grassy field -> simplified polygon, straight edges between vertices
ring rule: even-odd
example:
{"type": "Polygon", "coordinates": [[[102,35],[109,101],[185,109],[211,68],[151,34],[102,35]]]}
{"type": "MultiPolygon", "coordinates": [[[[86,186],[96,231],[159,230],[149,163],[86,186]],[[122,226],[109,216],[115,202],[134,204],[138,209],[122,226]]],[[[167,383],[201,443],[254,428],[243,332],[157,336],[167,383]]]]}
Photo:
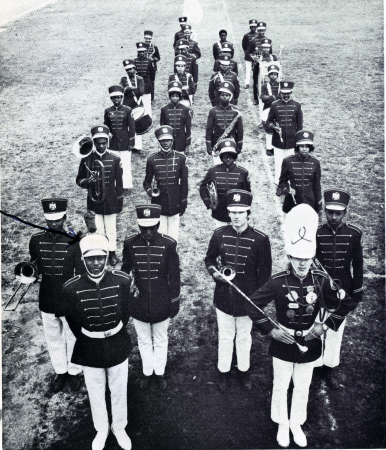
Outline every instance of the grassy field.
{"type": "MultiPolygon", "coordinates": [[[[305,129],[315,132],[315,155],[322,164],[322,188],[336,186],[348,189],[352,195],[348,221],[362,228],[365,263],[365,301],[348,317],[341,363],[342,387],[334,393],[324,386],[310,395],[308,420],[304,428],[311,448],[380,448],[385,432],[384,403],[384,165],[383,4],[379,1],[356,0],[352,2],[282,0],[252,5],[248,0],[202,1],[202,20],[194,26],[202,53],[199,65],[200,72],[192,136],[192,151],[189,157],[189,204],[181,223],[179,248],[182,272],[182,309],[171,325],[167,373],[170,378],[168,391],[160,394],[152,385],[149,391],[141,392],[136,382],[142,368],[137,346],[130,357],[128,405],[129,423],[127,429],[136,450],[250,449],[276,447],[276,426],[270,421],[271,359],[267,354],[268,341],[254,332],[252,351],[253,392],[247,393],[236,385],[225,395],[216,389],[217,325],[212,301],[214,285],[202,262],[214,227],[195,187],[211,164],[205,150],[205,126],[210,104],[206,90],[213,66],[212,47],[221,28],[228,29],[228,38],[236,45],[235,60],[242,62],[241,40],[251,18],[265,21],[276,52],[284,45],[282,59],[285,77],[295,82],[294,99],[302,103],[305,129]]],[[[156,98],[153,104],[153,120],[158,126],[160,109],[168,101],[166,86],[173,64],[172,39],[179,26],[177,18],[184,13],[184,2],[140,2],[88,0],[84,2],[62,0],[8,25],[1,35],[0,99],[4,113],[1,125],[2,210],[44,226],[40,199],[52,195],[69,197],[68,225],[75,230],[84,228],[82,216],[86,206],[86,193],[74,184],[79,162],[70,151],[76,138],[88,134],[91,126],[102,122],[104,109],[110,105],[107,88],[124,76],[122,60],[136,55],[135,42],[142,40],[144,29],[152,29],[161,55],[156,82],[156,98]]],[[[33,286],[16,313],[3,312],[3,449],[8,450],[69,450],[90,448],[94,434],[86,388],[76,395],[67,390],[53,396],[48,387],[53,373],[46,348],[37,300],[38,285],[33,286]]],[[[281,207],[273,183],[273,160],[265,156],[265,141],[257,131],[256,107],[251,104],[251,90],[241,92],[240,103],[245,129],[244,148],[237,163],[250,170],[254,200],[252,224],[270,236],[275,272],[286,264],[283,248],[281,207]]],[[[28,243],[33,230],[2,216],[2,287],[3,305],[16,286],[13,271],[16,262],[28,259],[28,243]]],[[[124,237],[136,230],[135,204],[148,200],[142,186],[146,159],[133,156],[134,193],[125,198],[124,209],[118,220],[118,254],[120,258],[124,237]]],[[[157,148],[152,129],[143,140],[147,156],[157,148]]],[[[115,450],[119,447],[111,435],[105,448],[115,450]]],[[[129,323],[130,332],[136,342],[134,327],[129,323]]]]}

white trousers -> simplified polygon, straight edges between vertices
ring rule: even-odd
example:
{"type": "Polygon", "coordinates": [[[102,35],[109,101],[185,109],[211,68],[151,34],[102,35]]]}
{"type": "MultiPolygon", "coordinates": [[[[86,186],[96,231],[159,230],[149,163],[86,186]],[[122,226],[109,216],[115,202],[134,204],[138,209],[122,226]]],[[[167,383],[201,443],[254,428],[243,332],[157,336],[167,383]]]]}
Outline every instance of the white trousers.
{"type": "Polygon", "coordinates": [[[234,317],[223,312],[216,308],[219,337],[218,356],[218,368],[220,372],[229,372],[231,367],[232,357],[233,353],[234,339],[236,344],[237,366],[240,371],[244,372],[248,370],[250,366],[250,352],[252,341],[251,333],[252,325],[252,321],[249,316],[234,317]]]}
{"type": "Polygon", "coordinates": [[[142,135],[139,135],[135,134],[135,141],[134,148],[138,150],[142,150],[142,135]]]}
{"type": "Polygon", "coordinates": [[[141,98],[142,98],[143,105],[145,110],[145,114],[149,114],[150,117],[152,117],[151,97],[151,93],[147,94],[143,94],[141,98]]]}
{"type": "Polygon", "coordinates": [[[167,216],[161,215],[160,217],[160,221],[159,232],[167,235],[171,237],[177,241],[178,242],[179,227],[180,221],[180,216],[181,215],[177,214],[173,216],[167,216]]]}
{"type": "Polygon", "coordinates": [[[340,362],[340,354],[342,341],[344,330],[346,323],[346,318],[344,320],[338,330],[339,331],[333,331],[332,329],[328,329],[325,336],[323,353],[321,357],[317,361],[315,364],[316,368],[324,365],[328,367],[333,368],[338,366],[340,362]]]}
{"type": "Polygon", "coordinates": [[[121,158],[123,173],[122,177],[123,181],[123,188],[126,189],[131,189],[133,186],[132,180],[131,165],[131,160],[132,152],[130,151],[122,151],[108,150],[112,153],[121,158]]]}
{"type": "Polygon", "coordinates": [[[105,391],[106,393],[106,380],[109,386],[111,401],[112,423],[112,427],[114,431],[123,430],[127,424],[127,392],[128,370],[128,358],[122,363],[109,368],[97,368],[85,366],[83,367],[85,382],[87,389],[90,402],[93,422],[97,432],[108,432],[109,428],[108,414],[106,404],[105,391]]]}
{"type": "Polygon", "coordinates": [[[50,357],[54,370],[56,374],[63,374],[68,372],[71,375],[77,375],[82,371],[82,367],[78,365],[71,363],[71,359],[76,339],[71,330],[65,318],[66,317],[56,317],[54,314],[42,312],[42,319],[45,336],[50,357]]]}
{"type": "Polygon", "coordinates": [[[158,323],[152,324],[133,319],[133,322],[137,333],[138,345],[142,361],[143,371],[144,375],[149,376],[153,374],[153,372],[157,375],[164,375],[167,360],[168,340],[168,328],[170,320],[169,318],[164,321],[158,323]]]}
{"type": "Polygon", "coordinates": [[[116,240],[117,236],[116,225],[116,214],[103,215],[99,214],[95,214],[95,222],[97,229],[97,233],[106,235],[109,241],[109,251],[116,251],[116,240]]]}
{"type": "Polygon", "coordinates": [[[250,61],[245,61],[245,84],[249,84],[250,82],[250,78],[252,67],[252,62],[250,61]]]}
{"type": "Polygon", "coordinates": [[[294,154],[294,148],[286,149],[281,149],[274,147],[273,146],[274,150],[275,174],[275,183],[278,185],[281,172],[282,164],[283,159],[286,157],[294,154]]]}
{"type": "Polygon", "coordinates": [[[273,371],[274,375],[271,406],[271,419],[278,424],[289,424],[288,415],[287,394],[291,378],[293,379],[294,389],[293,387],[290,417],[291,424],[298,424],[302,425],[307,419],[307,409],[309,390],[315,363],[314,362],[298,364],[281,360],[277,358],[273,357],[273,371]]]}

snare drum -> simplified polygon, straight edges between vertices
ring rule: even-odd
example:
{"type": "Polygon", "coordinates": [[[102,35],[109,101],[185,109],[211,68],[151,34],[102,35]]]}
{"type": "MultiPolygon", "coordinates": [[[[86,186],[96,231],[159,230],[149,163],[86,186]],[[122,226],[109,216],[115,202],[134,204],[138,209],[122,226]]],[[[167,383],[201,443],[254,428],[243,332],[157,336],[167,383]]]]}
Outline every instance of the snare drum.
{"type": "Polygon", "coordinates": [[[132,112],[135,123],[135,131],[137,135],[142,135],[146,133],[152,126],[152,118],[147,114],[145,114],[145,109],[143,106],[139,106],[132,109],[132,112]]]}

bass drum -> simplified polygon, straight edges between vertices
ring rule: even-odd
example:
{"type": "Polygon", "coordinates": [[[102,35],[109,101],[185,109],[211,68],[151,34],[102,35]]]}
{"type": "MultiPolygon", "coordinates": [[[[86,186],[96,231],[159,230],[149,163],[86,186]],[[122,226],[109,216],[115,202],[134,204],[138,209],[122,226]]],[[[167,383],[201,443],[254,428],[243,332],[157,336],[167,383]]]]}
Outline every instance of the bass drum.
{"type": "Polygon", "coordinates": [[[135,131],[137,135],[142,135],[146,133],[152,126],[152,118],[147,114],[145,114],[145,110],[143,106],[139,106],[137,107],[132,109],[132,112],[135,123],[135,131]]]}

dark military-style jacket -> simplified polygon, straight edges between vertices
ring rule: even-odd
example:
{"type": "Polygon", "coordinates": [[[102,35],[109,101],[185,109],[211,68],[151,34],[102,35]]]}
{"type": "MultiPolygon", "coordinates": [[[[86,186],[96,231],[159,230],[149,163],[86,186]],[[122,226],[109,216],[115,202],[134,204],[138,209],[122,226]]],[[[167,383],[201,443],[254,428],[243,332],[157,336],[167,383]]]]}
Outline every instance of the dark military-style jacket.
{"type": "Polygon", "coordinates": [[[230,101],[231,104],[237,104],[240,92],[240,86],[237,74],[231,71],[232,70],[227,70],[224,74],[220,71],[212,74],[209,84],[209,88],[208,91],[210,100],[213,106],[218,106],[220,101],[219,96],[219,90],[221,83],[227,81],[232,83],[235,88],[234,93],[230,101]]]}
{"type": "Polygon", "coordinates": [[[102,155],[94,151],[87,157],[82,159],[79,166],[78,174],[76,180],[77,185],[85,189],[89,189],[86,183],[86,179],[90,177],[90,173],[87,167],[91,170],[93,170],[93,164],[94,160],[98,160],[102,162],[104,166],[104,179],[105,199],[102,203],[98,203],[92,200],[88,194],[87,199],[87,209],[93,211],[97,214],[107,215],[119,213],[121,210],[121,204],[119,200],[123,198],[122,165],[119,157],[107,151],[102,155]]]}
{"type": "Polygon", "coordinates": [[[224,164],[219,164],[209,169],[205,177],[200,184],[200,195],[206,207],[209,208],[210,203],[207,185],[209,182],[214,181],[217,187],[218,199],[218,205],[216,209],[212,211],[212,217],[217,220],[224,222],[229,222],[226,198],[226,193],[232,189],[242,189],[251,192],[249,176],[248,175],[248,171],[242,167],[234,164],[228,169],[224,164]]]}
{"type": "Polygon", "coordinates": [[[29,245],[29,252],[31,257],[31,261],[37,266],[38,272],[42,277],[39,293],[39,309],[44,312],[54,314],[61,316],[60,292],[65,281],[66,281],[74,276],[74,245],[70,245],[71,238],[64,235],[47,231],[41,231],[31,237],[29,245]]]}
{"type": "Polygon", "coordinates": [[[303,128],[303,114],[301,108],[301,104],[291,99],[287,102],[285,102],[281,99],[272,103],[271,106],[267,121],[267,130],[273,131],[272,145],[277,148],[282,149],[289,149],[295,147],[295,133],[303,128]],[[278,123],[282,130],[282,138],[283,142],[281,142],[279,134],[274,130],[272,130],[275,121],[278,123]]]}
{"type": "MultiPolygon", "coordinates": [[[[197,58],[194,54],[190,53],[186,54],[188,55],[184,55],[186,58],[186,64],[185,71],[191,74],[193,77],[194,84],[195,84],[197,88],[198,78],[198,71],[197,58]]],[[[174,72],[177,73],[175,66],[174,67],[174,72]]],[[[180,54],[177,51],[176,54],[180,54]]]]}
{"type": "Polygon", "coordinates": [[[232,48],[231,52],[228,52],[233,59],[234,55],[234,51],[233,44],[228,41],[224,42],[221,42],[220,40],[213,44],[213,56],[215,60],[218,60],[219,56],[222,52],[222,44],[226,43],[231,45],[232,47],[232,48]]]}
{"type": "Polygon", "coordinates": [[[242,46],[244,53],[244,59],[247,61],[252,61],[249,50],[249,43],[250,41],[258,36],[257,32],[254,32],[250,31],[243,36],[242,42],[242,46]]]}
{"type": "Polygon", "coordinates": [[[100,282],[95,282],[86,274],[72,278],[65,283],[61,295],[66,319],[76,339],[71,361],[76,364],[90,367],[107,368],[115,366],[126,360],[132,348],[132,344],[126,328],[130,315],[130,308],[132,293],[130,293],[131,278],[127,274],[118,270],[106,271],[100,282]],[[83,334],[82,328],[90,332],[107,332],[118,326],[121,321],[123,326],[116,334],[102,338],[92,338],[83,334]]]}
{"type": "Polygon", "coordinates": [[[182,29],[180,30],[175,33],[173,46],[175,49],[177,41],[183,39],[185,39],[185,35],[183,30],[182,29]]]}
{"type": "Polygon", "coordinates": [[[138,320],[149,323],[157,323],[163,321],[177,313],[179,308],[180,284],[180,278],[179,257],[176,249],[177,245],[176,241],[170,237],[157,232],[150,243],[140,234],[133,234],[124,241],[122,271],[128,273],[133,272],[135,283],[139,291],[139,295],[133,298],[131,308],[131,315],[138,320]]]}
{"type": "Polygon", "coordinates": [[[141,76],[135,75],[130,81],[134,89],[130,88],[128,80],[129,77],[122,77],[119,84],[126,89],[124,91],[124,96],[122,104],[133,108],[137,107],[141,100],[141,96],[145,93],[144,82],[143,78],[141,76]]]}
{"type": "Polygon", "coordinates": [[[198,46],[198,43],[195,41],[191,39],[187,41],[189,42],[189,53],[194,54],[198,60],[201,56],[201,52],[198,46]]]}
{"type": "Polygon", "coordinates": [[[288,189],[289,183],[296,192],[295,199],[297,204],[305,203],[310,205],[317,212],[321,211],[322,207],[321,178],[321,170],[319,160],[308,154],[304,159],[298,152],[283,159],[279,183],[279,190],[288,189]]]}
{"type": "Polygon", "coordinates": [[[149,94],[152,90],[152,83],[155,79],[155,70],[153,65],[152,60],[146,57],[142,58],[138,57],[134,59],[136,66],[137,74],[142,77],[144,81],[144,94],[149,94]]]}
{"type": "MultiPolygon", "coordinates": [[[[270,342],[269,354],[282,360],[297,363],[305,363],[317,360],[320,356],[322,351],[322,340],[317,338],[305,342],[303,332],[309,330],[314,324],[320,310],[324,304],[333,312],[325,321],[326,325],[334,331],[338,330],[346,315],[351,311],[353,302],[348,295],[339,303],[337,291],[333,290],[327,277],[323,272],[312,269],[302,281],[289,269],[272,276],[263,286],[251,295],[251,299],[259,308],[264,308],[274,299],[275,305],[277,322],[287,328],[297,332],[294,337],[299,344],[308,347],[308,351],[302,354],[296,344],[286,344],[274,339],[270,342]]],[[[262,334],[267,334],[275,327],[266,317],[246,301],[248,314],[262,334]]]]}
{"type": "MultiPolygon", "coordinates": [[[[220,228],[215,231],[210,241],[205,260],[206,267],[212,276],[214,272],[213,267],[219,270],[223,266],[231,266],[235,269],[236,275],[232,282],[242,291],[248,296],[265,283],[271,275],[271,250],[269,237],[260,231],[248,226],[246,230],[238,234],[232,226],[228,225],[220,228]],[[220,267],[217,260],[220,256],[220,267]]],[[[247,315],[246,303],[244,299],[236,290],[226,283],[216,281],[216,286],[214,296],[214,306],[226,314],[236,317],[245,316],[247,315]]]]}
{"type": "Polygon", "coordinates": [[[275,101],[279,99],[279,91],[280,85],[278,81],[275,81],[273,84],[270,80],[270,82],[265,83],[262,85],[261,94],[261,99],[264,104],[263,110],[270,108],[271,104],[275,101]]]}
{"type": "Polygon", "coordinates": [[[124,151],[134,147],[135,137],[135,123],[132,114],[132,109],[124,104],[117,107],[113,106],[105,110],[104,119],[104,124],[109,128],[112,135],[109,145],[109,149],[117,151],[124,151]]]}
{"type": "Polygon", "coordinates": [[[173,81],[179,81],[182,85],[183,89],[182,90],[182,99],[189,100],[189,95],[193,95],[195,93],[196,89],[194,82],[193,77],[189,72],[184,72],[184,74],[179,74],[175,73],[175,74],[169,76],[168,84],[169,83],[173,81]]]}
{"type": "MultiPolygon", "coordinates": [[[[237,74],[238,76],[238,63],[232,59],[230,61],[229,70],[237,74]]],[[[219,67],[220,65],[219,60],[214,61],[213,72],[217,72],[221,69],[219,67]]]]}
{"type": "MultiPolygon", "coordinates": [[[[226,129],[230,124],[239,112],[235,106],[229,105],[225,108],[219,105],[210,110],[207,121],[206,132],[206,143],[213,146],[223,134],[226,129]]],[[[243,143],[243,123],[242,118],[240,115],[232,129],[225,137],[233,137],[236,143],[238,150],[241,150],[243,143]]]]}
{"type": "Polygon", "coordinates": [[[146,48],[145,52],[145,56],[151,60],[154,68],[155,73],[157,70],[157,63],[160,59],[160,55],[158,47],[152,43],[150,43],[146,48]]]}
{"type": "Polygon", "coordinates": [[[161,215],[169,216],[184,213],[187,207],[188,185],[188,170],[186,166],[186,156],[173,150],[166,153],[161,150],[151,155],[147,161],[145,178],[143,184],[144,188],[147,193],[152,187],[152,182],[154,177],[160,190],[160,196],[151,198],[151,203],[161,205],[161,215]]]}
{"type": "Polygon", "coordinates": [[[186,146],[191,144],[191,117],[189,108],[179,103],[175,106],[171,103],[170,103],[161,108],[160,125],[170,125],[173,129],[173,137],[174,135],[173,149],[184,153],[186,146]]]}
{"type": "MultiPolygon", "coordinates": [[[[261,38],[257,33],[257,36],[249,40],[247,50],[246,50],[249,54],[251,58],[251,60],[253,60],[253,56],[257,56],[261,54],[262,48],[262,41],[267,38],[265,36],[261,38]],[[256,51],[256,46],[258,49],[257,53],[256,51]]],[[[271,45],[269,53],[272,54],[272,47],[271,45]]],[[[276,56],[275,59],[276,61],[276,56]]]]}
{"type": "Polygon", "coordinates": [[[316,257],[328,272],[332,278],[339,280],[343,289],[358,303],[362,300],[363,292],[363,251],[361,241],[362,233],[360,229],[348,223],[343,223],[335,230],[326,223],[322,225],[318,228],[316,237],[317,243],[316,257]],[[352,266],[352,275],[351,272],[351,264],[352,266]]]}

